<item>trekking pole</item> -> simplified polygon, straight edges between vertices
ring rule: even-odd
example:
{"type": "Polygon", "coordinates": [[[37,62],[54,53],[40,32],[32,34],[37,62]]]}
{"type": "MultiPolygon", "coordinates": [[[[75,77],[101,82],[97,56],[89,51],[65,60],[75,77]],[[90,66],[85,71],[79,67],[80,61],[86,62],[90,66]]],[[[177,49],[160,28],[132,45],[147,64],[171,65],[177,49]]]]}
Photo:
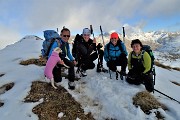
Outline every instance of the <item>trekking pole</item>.
{"type": "Polygon", "coordinates": [[[57,27],[57,31],[58,33],[58,29],[57,27]]]}
{"type": "Polygon", "coordinates": [[[123,29],[123,41],[125,44],[125,31],[124,27],[122,27],[123,29]]]}
{"type": "Polygon", "coordinates": [[[112,80],[111,74],[111,70],[109,69],[110,80],[111,78],[112,80]]]}
{"type": "Polygon", "coordinates": [[[105,45],[103,35],[103,33],[101,25],[100,24],[100,29],[103,42],[104,47],[105,45]]]}
{"type": "Polygon", "coordinates": [[[180,105],[180,101],[178,101],[175,99],[163,93],[158,90],[154,89],[154,91],[155,91],[171,99],[172,100],[173,100],[179,103],[180,105]]]}
{"type": "Polygon", "coordinates": [[[153,70],[154,78],[154,86],[155,84],[155,77],[156,75],[155,70],[155,66],[153,66],[153,70]]]}
{"type": "Polygon", "coordinates": [[[91,24],[90,27],[91,34],[93,34],[93,38],[96,38],[94,37],[93,28],[91,24]]]}

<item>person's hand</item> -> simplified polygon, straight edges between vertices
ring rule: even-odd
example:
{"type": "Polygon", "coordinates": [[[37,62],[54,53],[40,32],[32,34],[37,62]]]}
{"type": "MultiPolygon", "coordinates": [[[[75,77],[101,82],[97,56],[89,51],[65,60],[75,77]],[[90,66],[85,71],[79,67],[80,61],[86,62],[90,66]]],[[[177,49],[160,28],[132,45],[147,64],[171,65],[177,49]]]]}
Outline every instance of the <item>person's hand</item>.
{"type": "Polygon", "coordinates": [[[141,77],[144,78],[145,78],[149,75],[146,73],[141,73],[141,77]]]}
{"type": "Polygon", "coordinates": [[[75,60],[73,61],[74,65],[77,65],[77,62],[75,60]]]}
{"type": "Polygon", "coordinates": [[[61,65],[64,65],[64,61],[62,59],[60,62],[61,65]]]}

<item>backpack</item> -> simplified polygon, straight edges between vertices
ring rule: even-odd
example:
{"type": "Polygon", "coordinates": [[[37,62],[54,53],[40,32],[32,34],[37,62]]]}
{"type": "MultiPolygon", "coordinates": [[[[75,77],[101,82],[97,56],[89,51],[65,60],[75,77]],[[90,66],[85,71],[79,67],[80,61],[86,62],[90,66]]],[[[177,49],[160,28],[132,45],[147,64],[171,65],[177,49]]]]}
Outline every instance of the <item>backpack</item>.
{"type": "Polygon", "coordinates": [[[73,56],[77,61],[78,57],[78,52],[77,54],[78,50],[77,49],[79,41],[80,42],[82,42],[82,36],[78,34],[75,36],[75,37],[72,49],[72,54],[73,56]]]}
{"type": "Polygon", "coordinates": [[[60,46],[60,37],[58,33],[56,31],[52,30],[45,30],[44,32],[44,36],[45,40],[44,40],[42,45],[43,49],[41,49],[41,51],[42,57],[47,59],[52,45],[54,41],[57,41],[59,48],[60,46]]]}

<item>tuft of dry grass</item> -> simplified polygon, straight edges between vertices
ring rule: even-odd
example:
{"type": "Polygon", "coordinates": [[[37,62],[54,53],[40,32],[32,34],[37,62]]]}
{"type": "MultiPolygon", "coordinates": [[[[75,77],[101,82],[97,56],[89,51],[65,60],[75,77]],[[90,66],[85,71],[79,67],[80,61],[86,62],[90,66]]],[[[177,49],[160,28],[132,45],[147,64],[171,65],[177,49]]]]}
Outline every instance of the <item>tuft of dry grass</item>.
{"type": "Polygon", "coordinates": [[[171,69],[175,70],[180,71],[180,68],[176,67],[173,67],[175,68],[165,65],[162,64],[157,61],[154,61],[154,62],[156,66],[164,68],[170,70],[171,69]]]}
{"type": "Polygon", "coordinates": [[[23,61],[20,62],[21,65],[27,65],[34,64],[40,66],[45,66],[47,61],[47,60],[41,57],[38,59],[36,59],[34,58],[23,61]]]}
{"type": "Polygon", "coordinates": [[[172,83],[178,86],[180,86],[180,83],[179,83],[175,81],[171,81],[172,83]]]}
{"type": "MultiPolygon", "coordinates": [[[[14,83],[9,83],[7,84],[6,84],[0,87],[0,94],[3,94],[7,91],[11,89],[14,85],[14,83]]],[[[3,101],[0,100],[0,107],[4,105],[3,101]]]]}
{"type": "Polygon", "coordinates": [[[63,114],[64,112],[63,118],[62,116],[61,120],[75,120],[77,117],[81,119],[82,120],[94,120],[94,119],[91,114],[92,113],[85,114],[79,103],[75,101],[73,97],[69,94],[67,90],[60,86],[59,85],[57,90],[56,90],[48,83],[37,81],[32,83],[31,89],[28,96],[25,98],[25,102],[36,102],[43,98],[44,102],[40,104],[33,108],[33,112],[38,115],[39,119],[40,120],[57,120],[58,118],[58,113],[62,112],[63,114]]]}
{"type": "MultiPolygon", "coordinates": [[[[149,110],[161,108],[165,110],[168,110],[166,106],[158,101],[155,97],[148,92],[146,91],[142,91],[144,92],[140,92],[136,94],[133,98],[133,104],[136,106],[140,106],[140,107],[144,113],[149,114],[152,112],[149,110]]],[[[162,116],[162,118],[164,117],[159,114],[161,113],[158,113],[158,116],[156,113],[156,117],[161,118],[162,116]]]]}

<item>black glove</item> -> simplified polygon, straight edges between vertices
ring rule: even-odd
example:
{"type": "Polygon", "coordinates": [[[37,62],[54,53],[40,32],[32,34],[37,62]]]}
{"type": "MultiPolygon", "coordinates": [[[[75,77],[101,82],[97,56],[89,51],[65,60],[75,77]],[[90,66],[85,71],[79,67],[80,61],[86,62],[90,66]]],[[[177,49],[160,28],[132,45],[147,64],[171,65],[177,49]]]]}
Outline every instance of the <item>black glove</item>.
{"type": "Polygon", "coordinates": [[[97,50],[101,50],[99,49],[103,47],[103,46],[100,42],[97,46],[97,50]]]}
{"type": "Polygon", "coordinates": [[[141,73],[141,78],[145,79],[149,76],[148,75],[147,73],[141,73]]]}

